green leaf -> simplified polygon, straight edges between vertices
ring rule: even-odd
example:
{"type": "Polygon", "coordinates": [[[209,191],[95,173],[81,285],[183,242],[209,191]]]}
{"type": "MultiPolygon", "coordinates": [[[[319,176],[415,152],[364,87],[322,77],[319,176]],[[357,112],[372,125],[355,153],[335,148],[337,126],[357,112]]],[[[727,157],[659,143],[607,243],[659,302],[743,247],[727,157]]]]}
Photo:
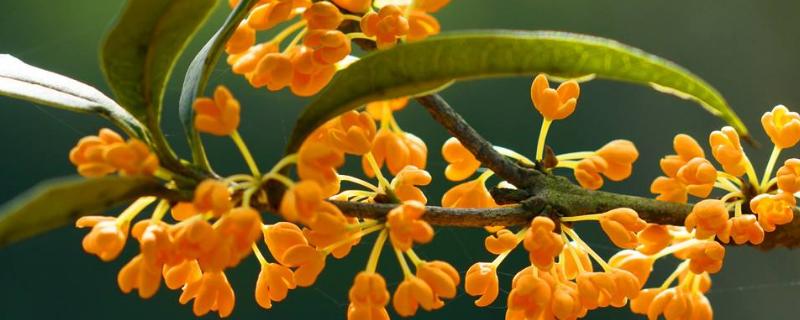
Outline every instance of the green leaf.
{"type": "Polygon", "coordinates": [[[747,129],[722,96],[710,85],[685,69],[669,61],[609,39],[561,32],[526,32],[498,30],[454,34],[432,38],[421,42],[399,45],[391,49],[371,53],[339,73],[318,98],[307,106],[297,121],[288,146],[288,152],[294,152],[313,130],[328,120],[346,111],[357,108],[369,102],[428,92],[455,80],[544,73],[563,78],[592,76],[652,86],[660,91],[675,94],[682,98],[694,100],[710,112],[734,126],[743,136],[747,136],[747,129]]]}
{"type": "Polygon", "coordinates": [[[144,123],[154,132],[161,132],[158,128],[165,88],[174,66],[180,55],[193,36],[210,14],[216,4],[216,0],[129,0],[122,14],[118,17],[115,25],[108,34],[101,47],[101,65],[108,81],[119,103],[144,123]]]}
{"type": "Polygon", "coordinates": [[[88,214],[100,214],[104,211],[139,197],[149,195],[164,194],[168,192],[163,186],[154,179],[114,176],[89,179],[75,177],[63,178],[44,182],[0,207],[0,247],[70,224],[79,217],[88,214]]]}
{"type": "Polygon", "coordinates": [[[114,101],[96,89],[88,85],[61,75],[29,65],[18,59],[8,54],[0,54],[0,94],[11,97],[29,101],[39,104],[76,112],[87,113],[97,113],[107,118],[133,136],[140,137],[144,136],[144,129],[141,123],[114,101]]]}
{"type": "Polygon", "coordinates": [[[221,27],[204,46],[193,59],[185,76],[179,103],[179,113],[192,153],[194,163],[202,167],[207,171],[211,171],[210,165],[207,158],[199,135],[194,126],[194,115],[193,104],[195,99],[204,95],[208,80],[223,51],[228,40],[233,34],[239,24],[247,15],[250,10],[258,1],[254,0],[241,1],[229,15],[221,27]]]}

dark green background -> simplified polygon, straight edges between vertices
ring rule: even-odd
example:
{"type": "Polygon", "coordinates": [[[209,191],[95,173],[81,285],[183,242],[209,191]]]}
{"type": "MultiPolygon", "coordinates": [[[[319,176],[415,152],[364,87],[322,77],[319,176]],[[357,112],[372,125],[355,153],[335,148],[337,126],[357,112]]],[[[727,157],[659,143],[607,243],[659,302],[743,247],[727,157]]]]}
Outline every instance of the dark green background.
{"type": "MultiPolygon", "coordinates": [[[[769,142],[759,128],[759,115],[779,102],[796,107],[800,98],[798,2],[726,0],[704,1],[633,1],[629,0],[525,1],[457,0],[437,15],[445,30],[488,28],[565,30],[609,37],[675,61],[703,77],[720,90],[762,143],[769,142]]],[[[107,264],[82,252],[80,244],[84,231],[67,228],[0,250],[0,319],[90,319],[193,318],[190,307],[177,304],[178,293],[162,289],[156,297],[144,302],[134,294],[124,296],[116,286],[116,273],[135,248],[131,244],[122,259],[107,264]]],[[[595,80],[585,85],[578,109],[570,119],[554,124],[549,142],[558,152],[592,150],[614,138],[633,139],[642,154],[632,178],[623,183],[609,183],[605,189],[648,196],[649,182],[659,174],[658,159],[671,151],[671,137],[678,132],[690,133],[705,144],[707,134],[723,124],[694,104],[641,87],[595,80]]],[[[97,63],[98,42],[122,6],[123,0],[30,1],[3,1],[0,5],[0,53],[10,53],[29,63],[78,79],[108,92],[97,63]]],[[[66,154],[78,139],[108,124],[96,117],[68,113],[0,97],[0,200],[6,201],[43,179],[75,174],[66,154]]],[[[724,270],[716,276],[709,296],[718,319],[794,319],[800,286],[800,256],[783,248],[765,253],[750,248],[730,248],[724,270]]],[[[458,83],[442,93],[488,140],[530,155],[533,151],[540,120],[529,103],[530,77],[458,83]]],[[[296,290],[269,312],[259,309],[252,298],[258,264],[252,258],[228,273],[238,294],[234,318],[343,318],[347,302],[346,293],[356,271],[363,267],[369,245],[361,245],[344,261],[331,260],[315,287],[296,290]]],[[[308,101],[286,94],[249,89],[241,78],[232,76],[221,64],[211,83],[228,83],[244,106],[241,131],[264,168],[278,159],[297,113],[308,101]]],[[[452,261],[462,273],[474,261],[492,259],[482,248],[482,232],[474,230],[439,229],[433,243],[419,248],[424,257],[452,261]]],[[[427,140],[430,151],[429,170],[435,175],[435,186],[426,188],[434,204],[450,184],[442,178],[443,163],[438,150],[447,136],[420,108],[412,105],[398,115],[401,126],[427,140]]],[[[525,256],[518,252],[502,266],[501,288],[505,291],[491,308],[473,308],[471,298],[462,294],[436,313],[419,312],[418,318],[501,319],[511,275],[524,264],[525,256]]],[[[186,150],[177,118],[178,82],[188,62],[185,56],[178,68],[178,76],[168,89],[164,121],[165,131],[184,155],[186,150]]],[[[212,160],[220,171],[230,173],[246,170],[229,140],[207,138],[212,160]]],[[[220,7],[188,52],[192,55],[222,20],[228,9],[220,7]]],[[[602,255],[614,252],[593,224],[581,230],[602,255]]],[[[385,253],[380,267],[393,287],[399,279],[395,259],[385,253]]],[[[634,318],[627,309],[592,312],[588,318],[634,318]]],[[[757,168],[762,168],[770,148],[747,149],[757,168]]],[[[660,262],[653,277],[660,281],[675,262],[660,262]]],[[[797,155],[796,149],[784,154],[797,155]]]]}

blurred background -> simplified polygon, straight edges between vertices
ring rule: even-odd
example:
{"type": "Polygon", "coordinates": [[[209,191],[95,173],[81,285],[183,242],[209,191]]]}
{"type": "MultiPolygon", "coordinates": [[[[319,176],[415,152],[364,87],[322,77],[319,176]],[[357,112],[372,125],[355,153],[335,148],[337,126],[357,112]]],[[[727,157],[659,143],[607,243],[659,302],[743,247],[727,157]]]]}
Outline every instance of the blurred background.
{"type": "MultiPolygon", "coordinates": [[[[800,1],[709,0],[639,1],[581,0],[559,1],[510,0],[500,1],[456,0],[436,15],[446,31],[488,28],[572,31],[611,38],[669,59],[698,74],[721,91],[761,143],[769,143],[758,122],[761,114],[780,102],[796,109],[800,102],[800,41],[798,37],[800,1]]],[[[116,274],[137,247],[131,242],[122,257],[108,264],[82,252],[80,241],[86,232],[69,227],[0,250],[0,319],[135,319],[150,318],[192,319],[191,307],[177,304],[178,293],[162,287],[155,297],[143,302],[136,294],[123,295],[116,286],[116,274]]],[[[649,184],[660,172],[657,159],[671,152],[672,135],[681,132],[691,134],[705,145],[708,133],[724,124],[692,103],[655,92],[649,88],[598,80],[585,84],[578,109],[569,120],[556,122],[547,141],[558,153],[595,149],[615,138],[634,140],[641,154],[632,178],[622,183],[606,183],[606,190],[649,196],[649,184]]],[[[110,94],[98,66],[98,45],[124,0],[86,0],[54,1],[3,1],[0,5],[0,53],[10,53],[30,64],[75,78],[110,94]]],[[[110,124],[94,116],[74,114],[0,97],[0,201],[5,202],[44,179],[76,174],[66,155],[78,139],[110,124]]],[[[800,292],[800,254],[782,248],[767,252],[745,247],[729,249],[724,270],[713,277],[714,285],[709,295],[717,319],[787,319],[796,317],[796,298],[800,292]]],[[[532,156],[540,121],[529,100],[530,77],[522,77],[457,83],[442,94],[482,134],[492,142],[532,156]]],[[[252,298],[259,266],[253,258],[228,273],[238,297],[232,318],[305,318],[344,319],[347,302],[347,291],[356,272],[363,268],[373,237],[369,237],[344,260],[331,260],[315,286],[292,291],[287,299],[267,311],[260,309],[252,298]]],[[[278,160],[297,114],[309,100],[294,97],[285,91],[277,93],[251,89],[242,78],[230,74],[226,66],[220,65],[210,84],[226,83],[243,103],[241,132],[264,168],[278,160]]],[[[463,273],[473,262],[493,259],[482,247],[484,231],[439,228],[433,243],[418,248],[423,258],[447,260],[463,273]]],[[[439,151],[447,135],[420,107],[413,104],[397,114],[401,127],[425,139],[430,150],[428,170],[434,175],[434,183],[425,190],[435,204],[445,190],[453,185],[443,179],[444,164],[439,151]]],[[[436,313],[418,312],[417,318],[502,319],[512,275],[525,265],[526,255],[519,250],[501,266],[501,296],[490,308],[476,308],[463,292],[436,313]]],[[[189,60],[223,20],[229,9],[221,4],[181,61],[167,92],[163,128],[180,153],[188,156],[177,115],[179,84],[189,60]]],[[[229,139],[206,138],[211,159],[220,173],[244,172],[246,168],[229,139]]],[[[597,251],[607,256],[616,251],[592,223],[579,228],[597,251]]],[[[379,269],[385,274],[392,290],[400,278],[395,259],[386,250],[379,269]]],[[[636,319],[627,308],[591,312],[587,319],[636,319]]],[[[772,148],[754,148],[746,148],[760,173],[772,148]]],[[[657,286],[675,265],[675,261],[659,261],[651,279],[657,286]]],[[[796,149],[782,155],[797,156],[796,149]]]]}

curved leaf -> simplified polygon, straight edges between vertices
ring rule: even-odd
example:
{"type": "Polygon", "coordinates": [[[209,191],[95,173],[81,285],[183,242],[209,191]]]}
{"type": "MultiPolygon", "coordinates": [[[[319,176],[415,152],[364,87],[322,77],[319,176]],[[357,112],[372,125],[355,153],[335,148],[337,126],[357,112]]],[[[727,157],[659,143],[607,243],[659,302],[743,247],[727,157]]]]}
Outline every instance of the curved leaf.
{"type": "Polygon", "coordinates": [[[192,105],[197,97],[203,96],[208,80],[224,49],[225,45],[234,32],[241,21],[245,18],[252,7],[256,4],[257,0],[241,1],[229,15],[221,27],[195,56],[188,69],[184,79],[179,104],[179,114],[191,149],[194,163],[202,167],[207,171],[211,171],[200,137],[194,126],[194,111],[192,105]]]}
{"type": "Polygon", "coordinates": [[[62,75],[32,66],[8,54],[0,54],[0,95],[3,95],[66,110],[85,113],[97,113],[107,118],[125,130],[131,135],[141,137],[145,134],[142,124],[129,113],[115,102],[93,87],[62,75]]]}
{"type": "Polygon", "coordinates": [[[718,92],[703,80],[674,63],[609,39],[561,32],[527,32],[500,30],[454,34],[432,38],[421,42],[399,45],[391,49],[371,53],[339,73],[321,95],[306,108],[297,121],[288,146],[288,152],[295,152],[307,135],[324,122],[346,111],[354,109],[369,102],[417,94],[435,89],[453,80],[545,73],[562,78],[592,76],[647,85],[698,102],[709,111],[734,126],[743,136],[747,136],[747,129],[718,92]]]}
{"type": "Polygon", "coordinates": [[[168,192],[162,185],[155,180],[148,178],[139,178],[115,176],[109,176],[100,178],[88,179],[74,177],[57,179],[44,182],[0,207],[0,247],[70,224],[79,217],[88,214],[99,214],[103,211],[145,195],[164,194],[168,192]]]}
{"type": "Polygon", "coordinates": [[[193,35],[207,18],[216,4],[216,0],[129,0],[123,12],[101,46],[101,65],[108,81],[119,103],[149,127],[152,131],[157,132],[165,87],[176,62],[193,35]]]}

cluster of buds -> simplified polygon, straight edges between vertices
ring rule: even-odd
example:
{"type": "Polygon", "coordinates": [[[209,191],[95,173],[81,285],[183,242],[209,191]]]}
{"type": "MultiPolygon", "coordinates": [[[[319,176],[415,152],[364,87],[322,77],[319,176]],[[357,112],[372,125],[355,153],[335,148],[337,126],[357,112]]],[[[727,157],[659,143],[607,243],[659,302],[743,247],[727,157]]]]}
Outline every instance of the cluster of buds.
{"type": "Polygon", "coordinates": [[[69,161],[76,166],[79,174],[86,177],[99,177],[118,172],[124,175],[153,175],[159,169],[159,161],[156,155],[151,152],[147,144],[133,137],[126,142],[120,135],[109,129],[100,129],[98,136],[89,136],[82,138],[69,154],[69,161]]]}
{"type": "MultiPolygon", "coordinates": [[[[436,19],[429,14],[438,10],[450,1],[444,0],[414,1],[406,5],[386,5],[373,12],[371,1],[343,1],[276,0],[259,2],[249,13],[248,17],[239,26],[227,44],[228,61],[234,73],[243,75],[254,88],[265,87],[273,92],[288,87],[294,94],[300,96],[313,96],[328,84],[337,70],[344,68],[356,58],[351,56],[352,39],[363,39],[374,41],[379,49],[390,47],[400,40],[409,41],[421,40],[440,31],[440,27],[436,19]],[[299,16],[297,21],[282,29],[271,40],[257,44],[257,32],[270,30],[299,16]],[[357,23],[363,32],[345,33],[339,30],[343,23],[357,23]],[[287,45],[282,43],[293,35],[293,39],[287,45]],[[349,11],[344,14],[340,8],[349,11]]],[[[231,6],[235,6],[239,1],[231,1],[231,6]]]]}

